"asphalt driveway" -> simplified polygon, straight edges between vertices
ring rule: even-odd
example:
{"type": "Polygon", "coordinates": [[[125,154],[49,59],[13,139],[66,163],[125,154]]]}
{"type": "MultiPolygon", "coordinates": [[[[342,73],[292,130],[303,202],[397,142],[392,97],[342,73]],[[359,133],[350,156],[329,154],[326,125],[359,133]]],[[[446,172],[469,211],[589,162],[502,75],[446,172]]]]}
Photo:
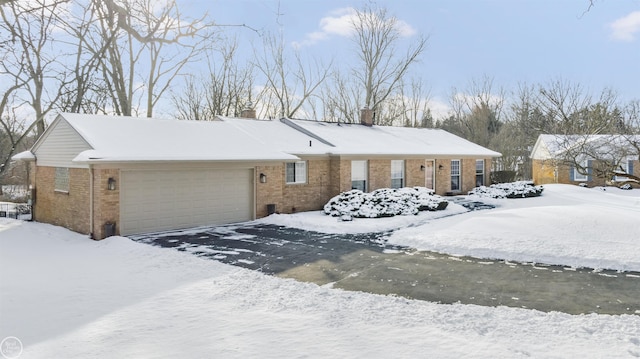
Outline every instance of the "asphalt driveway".
{"type": "Polygon", "coordinates": [[[461,257],[421,251],[385,244],[389,233],[349,234],[326,234],[272,225],[240,224],[130,237],[136,241],[187,252],[203,257],[281,277],[316,283],[342,289],[397,296],[442,303],[459,303],[489,306],[509,306],[570,313],[640,314],[640,272],[622,272],[572,268],[461,257]]]}

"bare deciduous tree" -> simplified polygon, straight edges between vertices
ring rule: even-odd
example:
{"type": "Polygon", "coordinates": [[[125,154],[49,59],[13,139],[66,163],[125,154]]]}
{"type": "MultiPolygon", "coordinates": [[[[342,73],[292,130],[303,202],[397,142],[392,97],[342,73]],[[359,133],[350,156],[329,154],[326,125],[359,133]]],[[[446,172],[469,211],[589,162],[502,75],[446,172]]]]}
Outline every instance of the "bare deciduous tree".
{"type": "Polygon", "coordinates": [[[348,122],[356,122],[352,120],[363,106],[373,109],[376,113],[374,124],[388,123],[394,120],[389,118],[383,119],[378,112],[383,102],[397,94],[412,65],[416,64],[426,48],[428,38],[421,36],[411,42],[403,54],[399,49],[403,35],[399,20],[395,17],[389,14],[385,8],[377,8],[370,5],[366,5],[361,9],[356,10],[352,21],[354,49],[359,63],[351,69],[349,73],[339,73],[335,81],[338,91],[326,91],[327,101],[333,107],[334,117],[344,119],[348,122]]]}
{"type": "Polygon", "coordinates": [[[330,74],[331,63],[326,66],[316,61],[306,66],[300,52],[293,50],[294,62],[292,66],[282,39],[278,39],[274,36],[265,36],[263,47],[264,51],[260,55],[256,50],[254,66],[265,76],[266,83],[263,95],[259,100],[264,112],[263,117],[276,117],[281,116],[291,118],[295,116],[330,74]]]}
{"type": "Polygon", "coordinates": [[[453,88],[449,100],[452,111],[452,115],[441,124],[440,127],[480,145],[489,147],[493,139],[499,132],[502,125],[502,109],[504,105],[504,92],[501,88],[497,90],[494,89],[492,78],[485,76],[481,80],[472,79],[467,90],[463,91],[453,88]]]}
{"type": "Polygon", "coordinates": [[[104,56],[99,57],[104,83],[107,90],[114,94],[113,99],[114,112],[119,115],[133,115],[137,91],[141,90],[145,91],[144,104],[148,118],[153,115],[153,110],[174,79],[181,74],[182,70],[187,63],[198,60],[212,36],[210,30],[213,26],[204,22],[204,17],[194,20],[184,20],[174,0],[170,0],[160,3],[148,0],[136,0],[117,2],[110,0],[100,1],[94,0],[92,4],[98,20],[98,25],[92,36],[87,37],[84,45],[94,55],[104,52],[104,56]],[[146,76],[141,73],[137,64],[144,59],[147,61],[146,76]]]}
{"type": "Polygon", "coordinates": [[[419,79],[411,79],[410,83],[407,85],[403,79],[399,85],[396,93],[389,97],[377,107],[376,114],[379,125],[414,127],[434,127],[431,119],[431,125],[427,126],[430,116],[430,111],[428,107],[429,93],[424,89],[423,82],[419,79]]]}
{"type": "Polygon", "coordinates": [[[208,62],[209,76],[202,80],[195,76],[190,76],[185,80],[186,88],[180,93],[172,93],[172,100],[177,111],[177,117],[181,119],[212,121],[216,115],[229,116],[240,116],[242,111],[252,99],[252,95],[254,76],[254,67],[250,64],[242,68],[237,57],[238,42],[234,41],[229,41],[217,52],[217,56],[207,56],[208,62]]]}
{"type": "Polygon", "coordinates": [[[69,80],[58,61],[58,53],[52,51],[52,35],[59,30],[57,18],[54,14],[60,10],[62,1],[52,1],[36,0],[31,2],[10,2],[0,8],[0,15],[3,20],[0,24],[0,29],[10,34],[10,42],[13,46],[6,52],[2,62],[0,74],[4,78],[15,78],[14,84],[19,83],[23,84],[18,90],[18,99],[24,104],[28,104],[34,111],[33,125],[29,129],[35,127],[37,135],[41,135],[45,129],[45,117],[54,107],[57,101],[63,94],[63,90],[69,80]]]}

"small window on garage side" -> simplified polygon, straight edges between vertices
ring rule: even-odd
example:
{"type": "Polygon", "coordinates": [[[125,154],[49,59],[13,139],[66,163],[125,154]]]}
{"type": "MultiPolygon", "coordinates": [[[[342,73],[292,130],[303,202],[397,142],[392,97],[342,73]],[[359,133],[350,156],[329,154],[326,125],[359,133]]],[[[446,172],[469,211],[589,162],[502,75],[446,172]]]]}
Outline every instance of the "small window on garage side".
{"type": "Polygon", "coordinates": [[[306,183],[307,179],[307,165],[306,161],[298,161],[296,162],[286,163],[286,184],[295,184],[306,183]]]}
{"type": "Polygon", "coordinates": [[[402,188],[404,185],[404,160],[391,160],[391,188],[402,188]]]}
{"type": "Polygon", "coordinates": [[[55,170],[54,189],[55,191],[69,193],[69,168],[61,167],[57,167],[55,170]]]}
{"type": "Polygon", "coordinates": [[[367,191],[367,181],[368,177],[367,174],[368,168],[366,160],[359,160],[355,161],[351,161],[351,171],[352,189],[356,189],[365,192],[367,191]]]}

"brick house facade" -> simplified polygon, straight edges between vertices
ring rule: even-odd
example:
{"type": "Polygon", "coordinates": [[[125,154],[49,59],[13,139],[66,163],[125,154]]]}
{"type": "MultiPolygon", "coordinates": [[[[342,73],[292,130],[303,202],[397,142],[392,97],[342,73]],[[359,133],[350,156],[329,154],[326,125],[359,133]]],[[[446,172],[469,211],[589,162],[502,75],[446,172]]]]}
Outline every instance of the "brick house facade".
{"type": "Polygon", "coordinates": [[[39,221],[62,226],[100,240],[110,234],[130,234],[263,218],[272,212],[291,213],[321,209],[328,200],[339,193],[352,189],[352,161],[366,161],[367,191],[392,186],[392,163],[402,168],[401,174],[396,170],[403,186],[430,186],[440,195],[464,193],[475,187],[478,175],[477,164],[483,161],[481,176],[487,184],[492,157],[500,155],[442,131],[398,130],[374,126],[323,124],[313,122],[222,119],[218,122],[193,124],[188,121],[170,121],[71,114],[65,114],[58,117],[32,149],[30,182],[35,191],[33,219],[39,221]],[[109,131],[121,132],[137,139],[135,131],[149,133],[161,126],[169,127],[155,138],[140,137],[140,144],[124,139],[116,145],[104,139],[109,137],[109,131]],[[350,146],[351,141],[341,142],[344,129],[345,138],[355,137],[363,141],[368,136],[379,136],[372,141],[387,144],[390,153],[384,154],[385,149],[350,146]],[[449,145],[448,153],[439,153],[420,142],[423,134],[435,148],[448,148],[437,142],[449,143],[459,141],[459,147],[449,145]],[[458,168],[459,188],[452,188],[452,160],[458,168]],[[166,149],[167,143],[184,141],[166,149]],[[313,126],[324,126],[325,133],[313,126]]]}
{"type": "MultiPolygon", "coordinates": [[[[578,173],[574,167],[561,160],[563,153],[569,145],[566,139],[567,136],[555,135],[540,135],[531,153],[532,163],[532,173],[533,181],[537,184],[549,184],[556,183],[592,186],[603,186],[612,184],[613,178],[603,178],[591,174],[593,167],[597,167],[598,162],[592,159],[586,158],[587,175],[578,173]],[[559,141],[562,145],[557,145],[559,141]]],[[[638,154],[634,154],[634,149],[630,147],[629,151],[630,155],[624,157],[621,165],[625,167],[633,175],[640,176],[640,161],[638,161],[638,154]]],[[[595,145],[601,144],[606,147],[611,142],[615,142],[616,137],[612,135],[595,135],[592,141],[595,145]],[[615,140],[610,140],[608,136],[613,136],[615,140]]],[[[580,138],[580,145],[584,146],[584,138],[580,138]]]]}

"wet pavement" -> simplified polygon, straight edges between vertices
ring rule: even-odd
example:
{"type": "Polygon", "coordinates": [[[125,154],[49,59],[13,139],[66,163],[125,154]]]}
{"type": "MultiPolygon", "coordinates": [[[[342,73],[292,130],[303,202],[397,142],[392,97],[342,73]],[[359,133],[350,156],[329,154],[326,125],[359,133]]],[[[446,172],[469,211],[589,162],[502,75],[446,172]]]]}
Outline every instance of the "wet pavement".
{"type": "Polygon", "coordinates": [[[327,234],[271,225],[241,224],[132,237],[133,240],[188,252],[199,256],[281,277],[294,279],[349,290],[391,295],[448,304],[457,303],[528,308],[544,311],[559,311],[572,314],[589,313],[616,314],[640,314],[640,272],[622,272],[502,261],[461,257],[421,251],[385,244],[389,233],[347,234],[327,234]]]}

